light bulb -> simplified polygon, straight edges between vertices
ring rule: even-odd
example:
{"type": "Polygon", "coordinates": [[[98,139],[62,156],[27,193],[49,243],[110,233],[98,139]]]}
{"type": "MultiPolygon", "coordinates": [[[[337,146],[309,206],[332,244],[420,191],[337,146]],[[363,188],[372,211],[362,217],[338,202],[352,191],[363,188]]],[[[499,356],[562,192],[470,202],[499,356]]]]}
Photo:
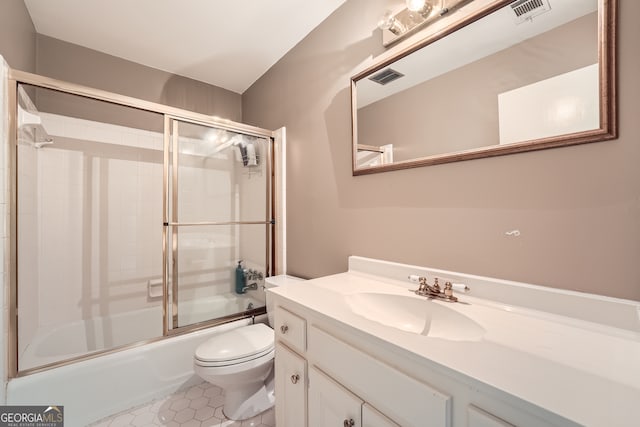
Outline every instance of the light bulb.
{"type": "Polygon", "coordinates": [[[386,11],[382,18],[378,21],[378,27],[383,30],[390,30],[393,34],[398,35],[402,34],[406,30],[405,26],[396,19],[391,11],[386,11]]]}
{"type": "Polygon", "coordinates": [[[388,9],[383,16],[380,19],[377,24],[380,29],[386,30],[390,29],[393,24],[395,19],[392,12],[388,9]]]}
{"type": "Polygon", "coordinates": [[[406,6],[408,10],[416,12],[422,10],[425,6],[426,1],[424,0],[406,0],[406,6]]]}

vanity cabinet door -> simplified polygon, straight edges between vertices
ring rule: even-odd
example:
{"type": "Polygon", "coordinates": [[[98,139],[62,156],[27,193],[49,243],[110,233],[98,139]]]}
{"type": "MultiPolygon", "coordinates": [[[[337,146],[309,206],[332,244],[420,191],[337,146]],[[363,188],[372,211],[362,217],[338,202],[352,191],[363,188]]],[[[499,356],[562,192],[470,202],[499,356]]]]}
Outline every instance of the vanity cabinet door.
{"type": "Polygon", "coordinates": [[[362,421],[361,414],[363,401],[351,393],[339,384],[327,376],[315,367],[311,367],[309,371],[309,427],[362,427],[362,421]]]}
{"type": "Polygon", "coordinates": [[[369,404],[365,403],[362,408],[362,427],[401,427],[395,423],[372,407],[369,404]]]}
{"type": "Polygon", "coordinates": [[[307,361],[278,341],[276,345],[275,364],[275,383],[276,405],[276,425],[279,427],[307,427],[307,361]]]}
{"type": "Polygon", "coordinates": [[[334,379],[403,427],[422,427],[428,419],[428,427],[452,427],[452,397],[436,389],[401,372],[370,354],[363,352],[326,332],[312,325],[309,331],[308,354],[312,356],[314,365],[320,368],[334,379]]]}

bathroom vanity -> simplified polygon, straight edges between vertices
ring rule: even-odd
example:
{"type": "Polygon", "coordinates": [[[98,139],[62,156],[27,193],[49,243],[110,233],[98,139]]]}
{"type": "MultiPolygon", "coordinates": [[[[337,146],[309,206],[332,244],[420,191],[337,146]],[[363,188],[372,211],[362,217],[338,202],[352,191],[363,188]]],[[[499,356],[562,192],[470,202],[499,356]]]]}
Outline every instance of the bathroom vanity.
{"type": "Polygon", "coordinates": [[[458,427],[633,426],[640,418],[640,303],[463,274],[354,257],[350,257],[348,272],[309,281],[303,286],[281,287],[267,293],[275,307],[276,357],[276,420],[279,427],[364,426],[368,427],[417,426],[458,427]],[[458,295],[459,302],[451,303],[423,297],[409,291],[419,287],[405,278],[414,274],[426,277],[431,284],[436,279],[467,284],[472,292],[458,295]]]}

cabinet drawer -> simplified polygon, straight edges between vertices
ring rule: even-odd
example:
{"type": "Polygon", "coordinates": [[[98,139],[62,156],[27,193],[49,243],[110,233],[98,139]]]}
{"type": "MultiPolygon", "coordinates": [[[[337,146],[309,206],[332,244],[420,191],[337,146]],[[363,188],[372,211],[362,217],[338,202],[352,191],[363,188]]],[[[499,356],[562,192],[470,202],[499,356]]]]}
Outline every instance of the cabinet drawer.
{"type": "Polygon", "coordinates": [[[369,403],[401,426],[408,427],[429,425],[435,427],[451,427],[451,397],[403,373],[315,327],[311,327],[309,333],[309,353],[314,359],[313,363],[365,401],[369,403]]]}
{"type": "Polygon", "coordinates": [[[292,348],[300,353],[304,353],[306,350],[306,320],[280,307],[277,307],[275,311],[274,322],[274,330],[278,339],[286,343],[292,348]]]}

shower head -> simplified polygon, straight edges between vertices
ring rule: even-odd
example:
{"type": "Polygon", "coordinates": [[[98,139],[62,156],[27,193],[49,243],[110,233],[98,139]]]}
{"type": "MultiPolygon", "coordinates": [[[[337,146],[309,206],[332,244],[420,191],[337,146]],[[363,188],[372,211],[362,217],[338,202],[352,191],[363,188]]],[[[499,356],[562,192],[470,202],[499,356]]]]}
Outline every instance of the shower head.
{"type": "Polygon", "coordinates": [[[245,143],[241,135],[236,135],[231,138],[221,143],[217,146],[215,148],[211,154],[212,155],[214,155],[223,151],[231,146],[236,146],[240,145],[241,146],[245,144],[245,143]]]}

